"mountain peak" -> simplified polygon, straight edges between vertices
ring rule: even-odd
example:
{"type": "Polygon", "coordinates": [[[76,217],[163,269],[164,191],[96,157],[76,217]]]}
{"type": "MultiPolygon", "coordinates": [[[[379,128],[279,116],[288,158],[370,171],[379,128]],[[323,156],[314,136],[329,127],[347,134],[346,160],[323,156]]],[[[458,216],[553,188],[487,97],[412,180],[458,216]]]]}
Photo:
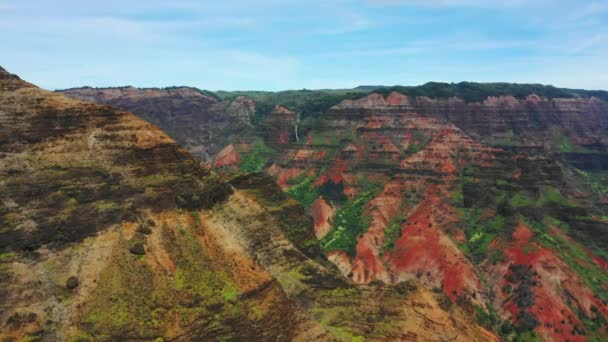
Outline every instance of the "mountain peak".
{"type": "Polygon", "coordinates": [[[13,91],[20,88],[28,86],[34,86],[22,80],[16,74],[12,74],[2,67],[0,65],[0,90],[7,91],[13,91]]]}
{"type": "Polygon", "coordinates": [[[18,76],[10,73],[5,69],[1,66],[0,67],[0,79],[20,79],[18,76]]]}

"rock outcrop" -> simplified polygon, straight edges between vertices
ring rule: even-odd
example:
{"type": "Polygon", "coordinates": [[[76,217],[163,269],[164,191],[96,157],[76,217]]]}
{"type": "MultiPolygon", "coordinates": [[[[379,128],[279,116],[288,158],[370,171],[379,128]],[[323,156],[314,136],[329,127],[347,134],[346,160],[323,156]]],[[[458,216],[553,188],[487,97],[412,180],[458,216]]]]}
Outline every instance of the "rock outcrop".
{"type": "MultiPolygon", "coordinates": [[[[343,102],[309,124],[301,141],[271,138],[266,141],[277,150],[267,170],[290,195],[309,207],[315,220],[314,226],[324,251],[346,277],[359,284],[392,283],[415,280],[441,292],[450,301],[465,307],[477,307],[492,319],[487,324],[498,331],[502,325],[504,337],[532,333],[548,340],[582,339],[586,336],[604,336],[606,327],[600,323],[605,318],[606,278],[599,280],[593,275],[602,270],[608,226],[597,217],[604,211],[605,194],[592,190],[596,185],[562,159],[565,153],[553,144],[557,133],[567,135],[572,143],[594,140],[600,147],[606,131],[601,124],[594,126],[587,121],[604,112],[605,103],[592,99],[546,101],[533,96],[524,101],[509,97],[488,99],[482,104],[466,104],[456,99],[438,100],[419,98],[414,100],[393,92],[386,98],[378,94],[343,102]],[[552,269],[563,276],[524,281],[511,277],[512,271],[529,266],[531,274],[540,274],[552,269]],[[525,221],[536,227],[531,242],[525,246],[513,244],[513,234],[525,221]],[[515,127],[510,144],[489,144],[502,127],[515,127]],[[544,107],[544,114],[535,116],[543,125],[534,126],[538,134],[533,136],[534,117],[522,116],[527,104],[544,107]],[[569,310],[573,291],[580,307],[569,310]],[[472,120],[465,130],[452,123],[472,120]],[[578,105],[581,123],[572,123],[578,105]],[[534,259],[535,248],[544,256],[534,259]],[[567,113],[561,103],[572,104],[567,113]],[[477,118],[467,115],[477,111],[481,114],[477,118]],[[530,290],[531,283],[542,288],[530,290]],[[533,262],[521,257],[521,253],[530,257],[533,262]],[[586,195],[570,196],[577,191],[586,195]],[[454,107],[437,106],[446,103],[454,107]]],[[[287,132],[293,124],[292,115],[282,121],[278,112],[269,118],[274,128],[287,132]]]]}
{"type": "Polygon", "coordinates": [[[352,340],[441,340],[476,341],[497,340],[496,336],[476,324],[466,309],[445,304],[441,296],[414,282],[389,285],[358,286],[343,276],[323,255],[312,226],[313,222],[299,202],[289,198],[265,174],[222,176],[204,168],[162,131],[132,114],[48,92],[18,79],[1,69],[0,80],[0,340],[75,340],[82,341],[149,340],[198,341],[202,340],[319,341],[352,340]]]}
{"type": "Polygon", "coordinates": [[[206,161],[228,144],[231,136],[237,134],[250,127],[255,104],[252,100],[242,96],[230,101],[222,101],[194,88],[185,87],[165,88],[161,89],[153,88],[142,89],[131,87],[122,88],[78,88],[61,91],[62,94],[68,97],[114,106],[126,111],[133,112],[148,121],[160,127],[183,146],[187,148],[191,154],[200,159],[206,161]]]}
{"type": "MultiPolygon", "coordinates": [[[[250,131],[232,136],[223,149],[218,146],[210,164],[222,172],[243,171],[267,171],[288,195],[304,205],[314,218],[308,224],[314,231],[323,252],[348,281],[359,285],[355,288],[360,298],[368,298],[367,290],[375,287],[400,289],[404,283],[415,282],[438,295],[440,309],[449,307],[467,312],[487,328],[507,339],[582,340],[607,339],[608,276],[606,272],[608,240],[606,169],[608,157],[608,103],[595,97],[545,98],[534,94],[490,96],[481,101],[467,102],[456,97],[415,97],[393,92],[386,95],[375,93],[341,102],[320,115],[300,120],[297,111],[278,105],[250,131]]],[[[309,246],[315,245],[313,231],[308,231],[305,237],[292,237],[291,241],[306,241],[309,246]]],[[[420,335],[390,335],[385,336],[404,339],[425,338],[420,335]]],[[[316,246],[306,256],[316,260],[316,246]]],[[[185,132],[180,141],[187,141],[193,133],[185,132]]],[[[290,284],[289,289],[301,289],[301,283],[290,284]]],[[[349,325],[350,333],[364,328],[349,325]]],[[[443,314],[438,312],[436,322],[443,322],[443,314]]],[[[312,302],[325,301],[313,295],[312,302]]],[[[433,311],[434,303],[424,307],[433,311]]],[[[439,336],[423,335],[433,340],[439,336]]],[[[280,272],[272,275],[283,279],[280,272]]]]}

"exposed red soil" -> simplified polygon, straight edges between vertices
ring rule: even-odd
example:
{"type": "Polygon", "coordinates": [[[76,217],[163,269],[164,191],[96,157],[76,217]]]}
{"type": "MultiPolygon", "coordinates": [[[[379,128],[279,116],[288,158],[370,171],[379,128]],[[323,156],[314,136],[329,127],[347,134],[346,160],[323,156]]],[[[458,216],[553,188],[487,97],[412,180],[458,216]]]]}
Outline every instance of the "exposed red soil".
{"type": "Polygon", "coordinates": [[[347,161],[338,159],[333,161],[331,167],[327,171],[322,174],[313,182],[313,186],[317,187],[322,185],[330,181],[336,184],[342,183],[344,179],[344,174],[346,171],[348,166],[347,161]]]}
{"type": "Polygon", "coordinates": [[[240,155],[233,144],[230,144],[220,151],[215,157],[213,163],[213,167],[220,168],[228,166],[237,166],[240,161],[240,155]]]}
{"type": "Polygon", "coordinates": [[[381,192],[373,199],[369,203],[372,220],[370,227],[362,236],[357,239],[357,244],[356,257],[354,258],[352,272],[354,281],[358,283],[368,283],[373,280],[379,279],[390,283],[390,276],[385,267],[379,254],[383,247],[384,237],[384,231],[391,220],[399,213],[403,199],[404,182],[398,181],[393,181],[386,184],[381,192]]]}
{"type": "Polygon", "coordinates": [[[391,92],[387,98],[386,97],[386,102],[388,105],[395,106],[405,106],[410,105],[409,99],[408,96],[402,94],[397,92],[391,92]]]}
{"type": "Polygon", "coordinates": [[[396,274],[401,280],[415,277],[432,286],[441,287],[446,295],[453,300],[462,295],[478,291],[479,283],[469,262],[445,233],[440,229],[441,223],[446,224],[446,216],[436,220],[439,213],[443,213],[440,203],[440,198],[436,196],[437,186],[430,185],[425,192],[425,200],[418,205],[411,213],[402,227],[402,236],[396,241],[395,250],[390,256],[390,260],[396,274]]]}
{"type": "MultiPolygon", "coordinates": [[[[354,257],[340,251],[329,252],[329,259],[354,281],[365,285],[376,279],[391,283],[417,278],[429,287],[440,288],[453,301],[469,300],[484,307],[491,289],[483,285],[476,275],[478,271],[489,271],[493,277],[485,277],[496,296],[494,306],[503,318],[513,317],[516,322],[519,312],[530,313],[541,322],[535,331],[545,339],[580,341],[582,325],[577,316],[579,312],[594,318],[591,308],[605,314],[606,307],[556,253],[535,242],[534,231],[520,223],[510,238],[499,237],[490,242],[489,249],[504,251],[504,260],[482,262],[477,269],[455,243],[466,243],[467,237],[459,223],[461,219],[452,201],[455,182],[461,169],[468,166],[495,168],[496,158],[502,158],[508,152],[479,143],[447,121],[422,116],[406,107],[411,105],[407,96],[394,93],[385,98],[377,93],[356,101],[347,101],[333,108],[326,120],[333,120],[331,130],[316,132],[324,143],[330,143],[330,137],[356,137],[342,147],[334,158],[318,162],[332,151],[325,146],[313,144],[312,133],[306,136],[307,145],[303,148],[287,150],[280,164],[275,165],[268,171],[277,176],[280,185],[285,189],[288,180],[307,170],[310,176],[320,169],[324,170],[312,183],[316,188],[330,182],[344,185],[344,194],[351,199],[357,198],[368,184],[380,184],[384,189],[366,204],[366,214],[371,218],[370,227],[358,238],[354,257]],[[522,266],[536,284],[530,288],[535,303],[520,308],[512,294],[502,293],[503,286],[510,284],[516,292],[522,281],[510,283],[506,279],[512,275],[511,265],[522,266]],[[398,214],[406,216],[393,250],[384,247],[385,229],[398,214]],[[414,145],[419,151],[412,153],[414,145]]],[[[312,208],[316,235],[322,238],[331,228],[331,218],[336,212],[324,199],[317,199],[312,208]]],[[[487,98],[483,105],[511,109],[518,101],[510,97],[487,98]]],[[[594,262],[606,270],[608,262],[588,251],[594,262]]],[[[480,219],[484,221],[497,215],[496,210],[485,210],[480,219]]],[[[528,157],[522,154],[511,157],[514,163],[525,163],[528,157]]],[[[512,179],[522,179],[523,170],[513,168],[512,179]]],[[[455,106],[464,106],[458,99],[448,102],[455,106]]],[[[530,96],[529,103],[538,100],[530,96]]],[[[477,184],[481,179],[472,179],[477,184]]]]}
{"type": "Polygon", "coordinates": [[[608,270],[608,261],[607,261],[603,258],[594,254],[590,251],[587,249],[585,249],[586,253],[594,260],[594,262],[604,270],[608,270]]]}
{"type": "MultiPolygon", "coordinates": [[[[606,306],[594,297],[592,292],[568,265],[550,250],[543,247],[532,240],[534,235],[533,231],[523,223],[519,223],[513,234],[512,246],[504,250],[509,264],[527,268],[533,276],[534,285],[532,289],[533,297],[533,305],[527,308],[520,308],[513,298],[506,307],[516,318],[521,310],[526,311],[534,315],[541,324],[534,330],[545,339],[556,341],[585,341],[586,337],[578,334],[576,330],[581,330],[583,326],[579,319],[566,303],[569,303],[587,316],[592,317],[591,305],[596,306],[605,316],[606,306]]],[[[514,273],[510,271],[505,274],[505,280],[514,273]]],[[[554,228],[552,234],[563,234],[554,228]]]]}
{"type": "Polygon", "coordinates": [[[315,233],[318,239],[320,239],[326,235],[330,231],[332,227],[331,223],[336,211],[337,210],[321,197],[320,197],[312,203],[311,214],[313,218],[314,223],[314,227],[315,233]]]}
{"type": "Polygon", "coordinates": [[[386,280],[390,279],[388,274],[383,264],[377,255],[378,249],[377,247],[373,245],[373,239],[370,242],[369,235],[366,235],[357,239],[356,256],[352,264],[352,279],[359,284],[366,284],[375,279],[386,280]]]}
{"type": "Polygon", "coordinates": [[[289,180],[297,177],[302,174],[305,170],[298,168],[279,168],[276,164],[270,167],[267,172],[272,176],[276,177],[278,185],[283,189],[287,189],[290,185],[288,183],[289,180]]]}

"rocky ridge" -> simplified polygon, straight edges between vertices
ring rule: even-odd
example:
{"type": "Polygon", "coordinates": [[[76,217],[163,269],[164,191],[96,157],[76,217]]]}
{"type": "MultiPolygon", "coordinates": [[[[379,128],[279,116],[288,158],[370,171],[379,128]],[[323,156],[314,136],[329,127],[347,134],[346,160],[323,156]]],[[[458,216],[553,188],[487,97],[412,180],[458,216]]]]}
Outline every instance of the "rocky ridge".
{"type": "MultiPolygon", "coordinates": [[[[273,152],[261,163],[287,193],[309,207],[315,219],[314,226],[323,249],[346,277],[359,284],[394,283],[416,279],[432,289],[440,289],[450,301],[481,310],[479,316],[488,320],[487,325],[509,337],[536,334],[545,340],[586,340],[587,336],[603,336],[606,305],[605,279],[599,281],[597,274],[605,275],[606,225],[601,217],[606,199],[589,188],[594,185],[585,181],[578,171],[551,152],[551,147],[529,150],[490,145],[478,142],[446,118],[421,114],[406,95],[393,93],[386,97],[376,93],[358,100],[348,100],[330,109],[327,114],[302,125],[303,139],[299,144],[293,136],[293,119],[278,125],[285,112],[276,110],[267,117],[265,125],[274,129],[266,141],[273,152]],[[572,196],[577,191],[585,196],[572,196]]],[[[251,149],[232,149],[232,154],[248,159],[251,149]]],[[[581,129],[567,134],[592,137],[594,133],[581,129]]],[[[582,122],[599,137],[602,129],[582,122]]],[[[554,112],[555,117],[571,117],[571,112],[554,112]]],[[[555,119],[553,123],[566,126],[567,119],[555,119]]]]}
{"type": "Polygon", "coordinates": [[[343,101],[319,115],[301,118],[297,110],[278,105],[257,125],[255,134],[237,135],[211,159],[211,165],[224,172],[264,171],[273,176],[284,191],[304,205],[313,216],[315,233],[325,254],[348,279],[365,287],[378,283],[397,284],[404,281],[421,282],[461,308],[474,312],[478,322],[507,339],[541,338],[547,340],[600,340],[606,337],[606,246],[606,159],[606,120],[608,109],[606,102],[594,97],[544,97],[533,94],[489,96],[483,100],[466,101],[456,97],[411,97],[398,92],[383,94],[375,93],[343,101]]]}
{"type": "Polygon", "coordinates": [[[71,99],[37,88],[0,68],[0,242],[0,337],[4,340],[49,340],[106,341],[119,339],[164,341],[217,340],[371,340],[398,339],[481,341],[497,337],[472,321],[465,309],[444,302],[441,295],[418,285],[416,281],[358,286],[343,276],[324,256],[312,228],[312,220],[301,205],[281,192],[267,175],[220,175],[201,166],[162,131],[132,114],[109,107],[71,99]]]}
{"type": "Polygon", "coordinates": [[[206,160],[215,154],[229,142],[230,137],[240,133],[244,130],[251,127],[251,121],[255,103],[246,97],[241,97],[228,101],[222,101],[195,88],[184,87],[162,88],[164,89],[125,87],[121,88],[77,88],[60,91],[64,96],[114,106],[126,111],[133,112],[148,121],[160,127],[183,146],[187,148],[191,154],[202,160],[206,160]]]}

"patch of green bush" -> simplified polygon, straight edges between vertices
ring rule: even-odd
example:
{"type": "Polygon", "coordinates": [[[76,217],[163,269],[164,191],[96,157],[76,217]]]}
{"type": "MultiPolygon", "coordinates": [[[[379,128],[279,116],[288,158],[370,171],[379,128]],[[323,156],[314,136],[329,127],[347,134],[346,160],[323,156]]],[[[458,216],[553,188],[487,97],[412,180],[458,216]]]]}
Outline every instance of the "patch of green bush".
{"type": "Polygon", "coordinates": [[[525,194],[521,192],[517,192],[516,194],[511,197],[509,204],[514,208],[531,207],[535,206],[536,202],[535,200],[529,197],[525,194]]]}
{"type": "Polygon", "coordinates": [[[383,250],[388,250],[390,251],[394,250],[395,244],[401,234],[402,229],[402,225],[405,220],[405,214],[399,214],[392,219],[389,223],[385,229],[384,234],[383,250]]]}
{"type": "Polygon", "coordinates": [[[412,130],[413,137],[415,138],[416,143],[413,143],[409,145],[405,153],[408,154],[413,154],[423,149],[425,145],[429,142],[430,138],[424,134],[422,130],[417,129],[413,129],[415,130],[412,130]]]}
{"type": "Polygon", "coordinates": [[[562,196],[560,192],[556,189],[552,187],[548,187],[542,190],[542,195],[537,202],[537,206],[542,206],[549,203],[554,204],[561,206],[568,207],[575,207],[576,203],[573,202],[562,196]]]}
{"type": "Polygon", "coordinates": [[[465,211],[464,216],[466,218],[465,231],[467,241],[460,247],[471,259],[476,264],[481,262],[490,256],[493,261],[497,261],[503,256],[499,253],[488,253],[488,245],[501,233],[505,232],[506,218],[501,215],[497,215],[481,222],[482,209],[477,208],[465,211]]]}
{"type": "Polygon", "coordinates": [[[292,186],[286,190],[287,195],[295,199],[307,208],[311,208],[312,204],[319,196],[317,189],[312,184],[316,178],[316,174],[314,175],[303,178],[300,182],[292,186]]]}
{"type": "Polygon", "coordinates": [[[492,331],[496,330],[498,326],[501,322],[500,318],[491,305],[485,309],[479,306],[475,306],[475,317],[477,322],[482,326],[492,331]]]}
{"type": "Polygon", "coordinates": [[[341,250],[354,257],[356,251],[357,237],[366,231],[372,220],[364,213],[365,209],[365,204],[375,195],[375,191],[371,190],[364,193],[356,199],[348,202],[345,206],[339,209],[336,213],[334,220],[334,228],[320,241],[322,249],[326,252],[341,250]]]}
{"type": "Polygon", "coordinates": [[[485,100],[489,96],[513,96],[519,99],[524,99],[531,94],[536,94],[550,99],[555,98],[589,97],[593,96],[608,100],[608,92],[604,91],[592,91],[562,88],[546,85],[535,84],[495,83],[483,83],[469,82],[452,83],[430,82],[419,86],[405,86],[383,87],[373,91],[387,94],[393,91],[397,91],[412,97],[418,97],[423,96],[434,98],[458,97],[467,102],[480,102],[485,100]]]}
{"type": "Polygon", "coordinates": [[[264,167],[268,161],[270,157],[275,151],[269,147],[261,140],[257,140],[252,146],[250,152],[244,155],[239,164],[239,170],[246,173],[257,172],[261,171],[264,167]]]}
{"type": "Polygon", "coordinates": [[[564,237],[549,234],[545,224],[530,220],[525,220],[526,224],[533,228],[536,237],[540,243],[553,250],[556,254],[560,255],[561,259],[581,277],[593,292],[603,300],[608,302],[608,292],[605,288],[605,284],[608,284],[608,274],[601,269],[591,258],[584,249],[584,247],[573,241],[564,237]]]}

